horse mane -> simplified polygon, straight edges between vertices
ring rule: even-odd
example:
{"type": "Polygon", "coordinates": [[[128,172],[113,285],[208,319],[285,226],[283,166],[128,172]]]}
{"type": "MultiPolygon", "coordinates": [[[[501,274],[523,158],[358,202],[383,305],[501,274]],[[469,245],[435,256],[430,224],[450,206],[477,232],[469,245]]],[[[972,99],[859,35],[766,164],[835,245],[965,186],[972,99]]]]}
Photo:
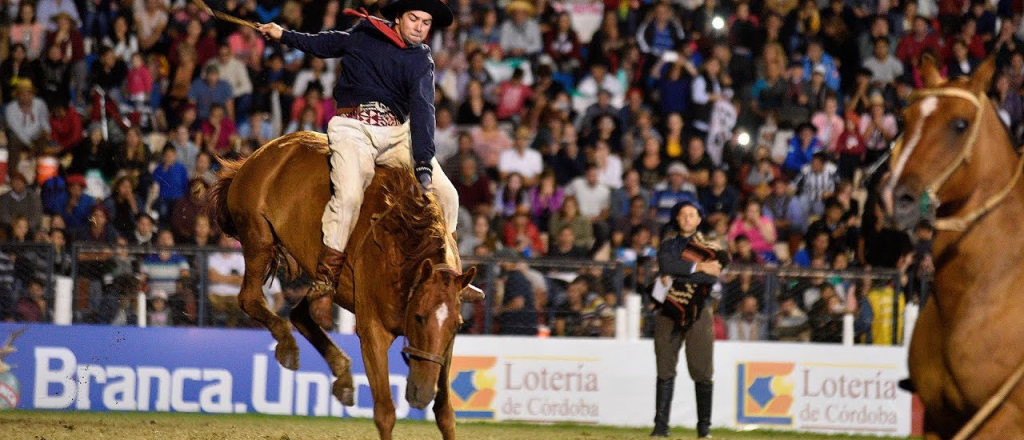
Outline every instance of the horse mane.
{"type": "Polygon", "coordinates": [[[444,260],[446,250],[445,243],[447,231],[442,213],[432,194],[425,194],[419,190],[419,184],[411,173],[404,170],[398,170],[390,175],[394,178],[383,183],[383,194],[387,211],[382,213],[379,225],[391,234],[397,248],[389,254],[394,259],[399,259],[391,262],[398,265],[402,274],[413,274],[424,259],[431,259],[436,262],[444,260]]]}

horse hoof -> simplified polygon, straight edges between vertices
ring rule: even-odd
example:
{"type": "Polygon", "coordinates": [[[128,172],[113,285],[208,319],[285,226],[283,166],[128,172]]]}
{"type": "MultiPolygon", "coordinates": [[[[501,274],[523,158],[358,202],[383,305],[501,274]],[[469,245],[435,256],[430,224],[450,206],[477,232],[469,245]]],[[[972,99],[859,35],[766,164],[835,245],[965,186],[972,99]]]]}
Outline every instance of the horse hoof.
{"type": "Polygon", "coordinates": [[[280,364],[285,368],[293,371],[299,369],[299,351],[296,342],[293,340],[278,343],[275,350],[275,357],[280,364]]]}
{"type": "Polygon", "coordinates": [[[354,406],[354,388],[341,386],[339,384],[335,386],[334,393],[335,397],[345,406],[351,407],[354,406]]]}

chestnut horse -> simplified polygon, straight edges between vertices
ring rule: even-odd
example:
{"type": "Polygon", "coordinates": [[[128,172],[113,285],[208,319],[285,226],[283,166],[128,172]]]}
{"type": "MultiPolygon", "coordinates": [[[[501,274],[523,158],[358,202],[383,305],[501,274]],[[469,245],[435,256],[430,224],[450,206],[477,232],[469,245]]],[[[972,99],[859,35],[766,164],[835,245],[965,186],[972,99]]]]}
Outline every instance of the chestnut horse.
{"type": "MultiPolygon", "coordinates": [[[[381,439],[390,439],[395,420],[395,409],[391,394],[387,352],[398,335],[405,335],[407,344],[402,353],[408,357],[409,369],[406,398],[412,407],[421,409],[434,399],[434,413],[444,439],[455,439],[454,412],[449,399],[449,368],[455,333],[461,322],[460,294],[475,276],[475,267],[463,273],[456,245],[432,196],[422,194],[411,172],[407,170],[379,168],[369,187],[354,231],[346,249],[349,257],[332,301],[356,315],[356,328],[374,403],[374,417],[381,439]]],[[[277,342],[275,357],[284,368],[298,369],[298,348],[288,322],[268,309],[261,287],[283,261],[291,274],[298,268],[313,274],[321,242],[321,216],[331,194],[325,134],[300,132],[274,139],[243,162],[223,162],[224,168],[210,196],[221,228],[240,240],[245,261],[245,273],[238,303],[247,314],[268,328],[277,342]]],[[[336,378],[332,394],[349,407],[355,401],[350,359],[310,317],[310,304],[305,298],[290,311],[291,324],[322,354],[336,378]]],[[[474,295],[468,288],[463,295],[474,295]]]]}
{"type": "Polygon", "coordinates": [[[945,82],[930,58],[921,61],[925,88],[914,92],[905,112],[906,130],[895,146],[890,161],[890,175],[882,197],[890,214],[903,227],[911,226],[923,211],[934,211],[936,231],[933,250],[935,265],[935,292],[921,310],[909,349],[909,368],[912,384],[925,406],[925,439],[1003,439],[1024,437],[1024,389],[1019,381],[1024,371],[1024,302],[1015,297],[1024,283],[1024,236],[1016,227],[1024,216],[1024,189],[1020,177],[1024,158],[1015,149],[987,94],[995,69],[994,58],[989,58],[968,78],[945,82]]]}

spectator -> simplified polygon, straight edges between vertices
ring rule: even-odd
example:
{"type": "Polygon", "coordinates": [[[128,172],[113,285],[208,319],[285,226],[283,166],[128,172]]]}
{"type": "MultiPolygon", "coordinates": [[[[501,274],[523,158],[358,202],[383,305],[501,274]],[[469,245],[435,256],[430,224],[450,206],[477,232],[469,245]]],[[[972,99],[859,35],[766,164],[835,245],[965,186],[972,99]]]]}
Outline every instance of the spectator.
{"type": "Polygon", "coordinates": [[[692,125],[695,135],[703,138],[707,136],[710,125],[712,109],[714,104],[722,95],[724,88],[720,80],[722,67],[720,61],[715,58],[711,58],[701,65],[699,75],[694,78],[691,87],[690,101],[694,104],[692,125]]]}
{"type": "Polygon", "coordinates": [[[524,264],[503,263],[505,273],[504,292],[501,305],[498,311],[498,322],[501,335],[519,335],[528,336],[537,334],[539,314],[535,304],[534,288],[524,273],[526,269],[524,264]]]}
{"type": "Polygon", "coordinates": [[[548,153],[544,158],[548,167],[554,171],[558,185],[564,186],[585,173],[587,162],[587,158],[583,149],[578,143],[577,129],[571,124],[566,124],[563,128],[559,142],[554,143],[548,153]]]}
{"type": "Polygon", "coordinates": [[[135,228],[136,218],[145,208],[142,199],[135,193],[133,180],[130,177],[124,176],[115,180],[112,186],[112,192],[111,196],[104,200],[103,205],[107,211],[112,217],[112,225],[117,232],[123,237],[130,237],[135,228]]]}
{"type": "Polygon", "coordinates": [[[547,170],[541,174],[539,184],[529,190],[528,201],[532,221],[543,231],[547,231],[550,219],[555,213],[559,211],[565,198],[564,189],[557,185],[555,175],[551,170],[547,170]]]}
{"type": "Polygon", "coordinates": [[[137,33],[139,42],[139,48],[144,52],[155,50],[157,45],[164,37],[164,31],[168,23],[168,14],[162,6],[160,0],[144,0],[144,8],[137,8],[134,15],[135,23],[135,29],[137,33]]]}
{"type": "Polygon", "coordinates": [[[651,198],[651,207],[656,210],[656,221],[660,224],[667,223],[670,219],[670,214],[671,208],[681,201],[697,201],[696,188],[688,180],[689,171],[686,166],[678,162],[673,162],[667,169],[668,178],[665,184],[657,186],[651,198]]]}
{"type": "Polygon", "coordinates": [[[587,218],[594,227],[595,246],[599,246],[607,236],[607,221],[609,213],[611,191],[607,186],[599,182],[599,170],[595,164],[590,164],[584,176],[576,179],[567,186],[566,194],[574,196],[579,203],[580,214],[587,218]]]}
{"type": "Polygon", "coordinates": [[[775,315],[773,319],[774,323],[774,339],[781,341],[789,341],[794,342],[801,341],[805,342],[810,340],[810,330],[806,314],[798,308],[795,300],[792,295],[787,295],[780,298],[779,306],[779,310],[775,315]]]}
{"type": "Polygon", "coordinates": [[[171,211],[175,203],[185,195],[188,183],[188,173],[184,166],[177,159],[177,150],[173,145],[169,144],[163,148],[161,162],[153,171],[153,181],[159,185],[159,195],[156,208],[159,214],[161,223],[169,225],[171,211]]]}
{"type": "Polygon", "coordinates": [[[555,237],[554,243],[550,248],[547,257],[553,259],[565,259],[586,260],[590,258],[588,247],[581,246],[576,244],[577,242],[575,234],[571,225],[564,225],[554,234],[551,235],[555,237]]]}
{"type": "Polygon", "coordinates": [[[683,27],[674,14],[669,3],[665,2],[660,2],[655,5],[653,14],[638,26],[635,37],[640,50],[644,53],[656,58],[662,57],[665,52],[673,50],[677,43],[684,40],[685,34],[683,27]]]}
{"type": "Polygon", "coordinates": [[[137,37],[133,31],[129,28],[129,18],[124,15],[118,14],[114,19],[111,33],[102,37],[101,45],[112,48],[117,58],[126,63],[130,61],[133,55],[139,53],[139,42],[137,37]]]}
{"type": "Polygon", "coordinates": [[[850,114],[843,120],[844,128],[837,139],[835,152],[838,159],[838,165],[837,169],[839,177],[844,180],[853,181],[856,171],[863,165],[866,151],[866,146],[858,128],[859,124],[859,117],[854,114],[850,114]]]}
{"type": "Polygon", "coordinates": [[[479,126],[473,128],[471,132],[473,137],[474,145],[474,152],[481,158],[483,167],[488,170],[489,175],[497,176],[497,169],[502,152],[513,147],[513,142],[506,133],[498,125],[498,121],[495,112],[490,109],[485,109],[479,126]]]}
{"type": "Polygon", "coordinates": [[[503,244],[508,248],[516,251],[526,258],[530,258],[536,256],[540,256],[546,253],[546,245],[537,226],[530,219],[528,213],[524,210],[520,210],[506,222],[503,235],[504,237],[503,244]]]}
{"type": "Polygon", "coordinates": [[[633,198],[640,197],[643,202],[645,207],[648,205],[651,195],[647,189],[641,186],[640,173],[635,169],[629,169],[622,173],[621,179],[622,185],[612,191],[610,205],[609,216],[613,222],[631,213],[633,198]]]}
{"type": "Polygon", "coordinates": [[[68,175],[67,182],[67,194],[66,203],[61,208],[61,212],[68,227],[72,229],[76,229],[81,228],[87,224],[89,214],[95,202],[93,198],[84,192],[86,185],[86,181],[84,176],[80,174],[68,175]]]}
{"type": "Polygon", "coordinates": [[[808,231],[807,235],[806,246],[794,254],[793,263],[800,267],[807,268],[811,267],[812,261],[820,259],[823,260],[830,260],[831,254],[829,254],[831,238],[829,231],[820,229],[812,231],[808,231]]]}
{"type": "MultiPolygon", "coordinates": [[[[603,184],[612,190],[618,190],[622,185],[623,164],[619,156],[612,153],[611,148],[606,141],[600,140],[595,143],[594,158],[595,164],[598,168],[598,180],[603,184]]],[[[602,118],[602,120],[610,120],[610,117],[605,117],[609,119],[602,118]]]]}
{"type": "Polygon", "coordinates": [[[50,307],[45,298],[45,282],[44,280],[33,277],[22,294],[15,306],[15,317],[18,322],[27,322],[44,323],[51,321],[51,312],[50,307]]]}
{"type": "Polygon", "coordinates": [[[821,215],[824,210],[824,201],[833,196],[839,179],[836,166],[827,159],[828,155],[822,151],[817,151],[813,155],[809,164],[803,165],[800,173],[793,182],[793,186],[803,205],[804,211],[811,217],[821,215]]]}
{"type": "Polygon", "coordinates": [[[178,240],[187,241],[191,240],[195,226],[195,220],[198,215],[203,213],[208,212],[207,202],[207,198],[209,187],[203,179],[192,179],[189,183],[189,189],[188,194],[177,201],[174,206],[171,220],[172,230],[175,236],[178,240]]]}
{"type": "Polygon", "coordinates": [[[606,304],[599,293],[593,290],[587,278],[580,276],[567,287],[567,301],[555,311],[555,317],[554,334],[560,336],[607,337],[614,336],[614,310],[606,304]]]}
{"type": "MultiPolygon", "coordinates": [[[[245,262],[240,251],[224,251],[210,254],[207,261],[209,282],[209,301],[217,323],[230,327],[237,327],[245,317],[239,306],[238,297],[241,287],[245,270],[245,262]]],[[[223,248],[238,248],[237,241],[225,234],[221,236],[218,245],[223,248]]]]}
{"type": "Polygon", "coordinates": [[[634,160],[632,168],[639,173],[640,183],[643,188],[649,190],[653,188],[664,179],[668,166],[667,160],[666,162],[661,151],[661,143],[657,138],[649,137],[644,140],[643,145],[643,153],[634,160]]]}
{"type": "MultiPolygon", "coordinates": [[[[49,122],[52,130],[51,137],[54,142],[44,146],[39,153],[42,155],[63,155],[63,153],[69,152],[83,140],[83,132],[82,119],[75,109],[67,106],[67,99],[62,101],[65,105],[53,106],[51,110],[49,122]]],[[[53,98],[58,101],[61,98],[53,98]]]]}
{"type": "Polygon", "coordinates": [[[510,173],[505,181],[505,184],[499,187],[494,203],[495,214],[501,218],[506,218],[510,217],[520,210],[524,210],[528,208],[527,189],[524,183],[522,176],[517,173],[510,173]]]}
{"type": "MultiPolygon", "coordinates": [[[[51,106],[57,108],[65,108],[70,102],[72,71],[72,66],[64,61],[60,46],[48,46],[44,57],[39,64],[40,97],[51,106]]],[[[66,148],[75,142],[63,142],[55,133],[55,139],[66,148]]],[[[0,88],[9,91],[9,87],[5,81],[4,86],[0,88]]],[[[79,125],[77,135],[81,138],[81,126],[79,125]]],[[[0,73],[2,73],[4,65],[0,65],[0,73]]]]}
{"type": "Polygon", "coordinates": [[[549,224],[548,233],[552,236],[558,237],[563,228],[568,227],[572,229],[575,240],[575,245],[585,249],[590,249],[594,244],[594,228],[590,220],[580,213],[580,207],[576,197],[570,195],[565,197],[560,210],[552,216],[549,224]]]}
{"type": "Polygon", "coordinates": [[[739,203],[739,191],[728,182],[728,178],[727,171],[722,168],[716,168],[711,172],[710,185],[698,190],[698,200],[706,211],[710,223],[713,224],[717,222],[717,218],[721,217],[728,221],[736,215],[739,203]]]}
{"type": "Polygon", "coordinates": [[[767,339],[768,333],[768,318],[763,315],[759,312],[759,307],[757,298],[753,296],[746,296],[741,300],[737,312],[727,322],[727,331],[730,340],[747,341],[758,341],[767,339]]]}
{"type": "Polygon", "coordinates": [[[522,0],[512,0],[506,7],[506,12],[510,17],[501,24],[499,31],[499,45],[507,57],[532,57],[540,53],[543,48],[540,28],[536,20],[532,18],[536,12],[535,8],[530,2],[522,0]]]}
{"type": "Polygon", "coordinates": [[[495,110],[495,106],[486,99],[484,92],[484,84],[480,81],[476,79],[470,79],[466,87],[466,98],[459,107],[456,116],[456,123],[462,125],[472,125],[481,124],[484,113],[488,110],[495,110]]]}
{"type": "Polygon", "coordinates": [[[871,74],[872,81],[881,86],[888,86],[893,84],[897,78],[904,74],[904,70],[903,65],[900,60],[893,56],[890,50],[890,39],[886,36],[879,36],[874,39],[874,48],[872,53],[872,57],[868,58],[863,61],[863,67],[869,70],[871,74]]]}
{"type": "Polygon", "coordinates": [[[49,123],[49,113],[47,105],[35,95],[35,87],[30,79],[21,79],[14,81],[13,91],[15,99],[6,105],[4,114],[8,132],[9,168],[17,169],[22,154],[32,151],[37,142],[45,142],[51,130],[49,123]]]}
{"type": "MultiPolygon", "coordinates": [[[[606,110],[613,117],[617,116],[618,109],[622,107],[625,94],[621,83],[610,71],[609,61],[600,59],[591,61],[589,74],[582,78],[577,87],[577,93],[573,98],[574,110],[592,116],[592,120],[596,119],[596,112],[606,110]],[[607,93],[607,101],[596,110],[589,110],[595,104],[601,104],[600,96],[602,92],[607,93]]],[[[584,128],[588,118],[585,114],[580,126],[584,128]]]]}
{"type": "Polygon", "coordinates": [[[728,238],[732,244],[729,248],[735,248],[735,239],[740,235],[744,235],[750,239],[752,248],[765,262],[778,262],[774,249],[774,245],[777,239],[777,235],[774,224],[771,218],[763,214],[761,203],[754,199],[748,199],[744,205],[744,212],[729,226],[728,238]]]}
{"type": "MultiPolygon", "coordinates": [[[[229,44],[223,43],[218,46],[217,57],[210,60],[206,66],[216,66],[220,77],[226,82],[232,93],[231,99],[235,110],[235,120],[240,122],[248,118],[252,100],[253,86],[246,65],[233,55],[229,44]]],[[[317,58],[311,58],[311,63],[320,67],[320,71],[305,75],[301,72],[296,76],[294,92],[297,94],[306,92],[304,85],[315,78],[319,80],[323,90],[333,90],[333,73],[323,71],[324,67],[324,61],[317,58]],[[298,91],[301,86],[303,91],[298,91]],[[300,84],[300,80],[306,81],[300,84]]]]}
{"type": "Polygon", "coordinates": [[[910,64],[915,60],[926,50],[931,50],[938,52],[940,48],[938,36],[932,32],[927,19],[921,15],[914,18],[912,30],[903,37],[900,41],[896,51],[896,55],[902,63],[906,65],[910,64]]]}
{"type": "Polygon", "coordinates": [[[532,187],[536,185],[543,168],[543,161],[540,153],[528,147],[532,138],[529,127],[524,125],[517,128],[515,132],[515,140],[511,149],[501,151],[498,161],[498,170],[501,180],[505,180],[511,172],[518,174],[523,178],[525,186],[532,187]]]}
{"type": "Polygon", "coordinates": [[[211,114],[213,105],[219,105],[224,107],[228,117],[234,118],[234,104],[233,99],[234,93],[229,83],[221,79],[219,68],[214,63],[205,67],[205,77],[201,79],[197,78],[192,83],[188,93],[188,98],[196,104],[197,115],[201,120],[206,118],[211,114]]]}
{"type": "Polygon", "coordinates": [[[865,159],[865,164],[872,164],[882,156],[889,148],[889,143],[898,135],[898,128],[895,116],[886,110],[884,98],[879,94],[873,94],[870,99],[870,112],[862,115],[860,119],[860,133],[865,143],[866,152],[865,159]]]}
{"type": "Polygon", "coordinates": [[[38,194],[28,187],[28,182],[25,175],[15,170],[10,173],[10,191],[0,195],[0,229],[8,229],[15,218],[22,217],[26,218],[31,229],[36,231],[40,230],[42,215],[42,203],[38,194]]]}
{"type": "Polygon", "coordinates": [[[135,224],[135,228],[132,234],[128,239],[130,244],[142,246],[148,246],[153,244],[156,227],[156,224],[153,218],[148,214],[144,212],[137,216],[135,224]]]}
{"type": "Polygon", "coordinates": [[[159,251],[155,254],[149,254],[143,259],[140,272],[145,275],[150,292],[163,291],[172,295],[175,293],[176,283],[179,278],[189,276],[190,269],[186,260],[182,255],[173,252],[168,249],[175,246],[174,236],[171,230],[163,229],[156,234],[156,245],[159,251]]]}
{"type": "Polygon", "coordinates": [[[213,185],[218,181],[217,173],[212,168],[214,159],[210,153],[205,151],[200,151],[196,156],[195,168],[190,177],[194,179],[196,178],[204,180],[209,187],[213,185]]]}
{"type": "Polygon", "coordinates": [[[461,156],[459,172],[452,181],[459,195],[459,205],[473,214],[489,213],[493,207],[495,196],[494,192],[491,188],[491,182],[487,176],[480,174],[477,159],[472,154],[461,156]]]}
{"type": "Polygon", "coordinates": [[[93,172],[100,172],[104,180],[113,178],[116,173],[116,167],[113,148],[104,140],[102,124],[95,123],[89,126],[88,136],[71,150],[72,160],[67,172],[77,174],[88,175],[93,172]]]}
{"type": "Polygon", "coordinates": [[[545,54],[552,58],[557,70],[562,73],[574,73],[579,67],[582,61],[581,46],[577,33],[574,29],[569,11],[562,11],[557,14],[556,20],[552,29],[544,33],[543,37],[545,54]]]}
{"type": "Polygon", "coordinates": [[[813,124],[805,122],[797,126],[797,134],[790,139],[788,150],[785,161],[783,165],[783,170],[791,176],[797,175],[801,170],[803,166],[811,162],[812,156],[819,151],[823,150],[823,146],[816,136],[817,130],[813,124]]]}
{"type": "Polygon", "coordinates": [[[155,290],[151,288],[149,296],[149,310],[147,314],[147,321],[146,325],[149,327],[166,327],[172,325],[170,310],[167,305],[168,299],[168,293],[162,290],[155,290]]]}
{"type": "Polygon", "coordinates": [[[811,341],[816,342],[828,342],[837,343],[842,341],[842,316],[845,309],[840,299],[832,286],[828,284],[823,284],[821,292],[821,297],[816,300],[811,307],[808,315],[808,319],[811,329],[811,341]]]}

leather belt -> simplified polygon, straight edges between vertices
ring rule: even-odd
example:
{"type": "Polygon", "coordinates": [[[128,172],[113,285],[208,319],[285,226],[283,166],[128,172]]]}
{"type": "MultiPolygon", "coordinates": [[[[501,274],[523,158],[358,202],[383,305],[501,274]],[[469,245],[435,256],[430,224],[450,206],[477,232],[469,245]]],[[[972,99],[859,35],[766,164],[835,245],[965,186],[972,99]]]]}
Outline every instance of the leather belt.
{"type": "Polygon", "coordinates": [[[371,102],[367,103],[363,103],[358,106],[350,107],[338,107],[336,115],[340,117],[344,117],[357,120],[367,125],[387,127],[402,125],[398,117],[385,105],[378,102],[371,102]]]}

